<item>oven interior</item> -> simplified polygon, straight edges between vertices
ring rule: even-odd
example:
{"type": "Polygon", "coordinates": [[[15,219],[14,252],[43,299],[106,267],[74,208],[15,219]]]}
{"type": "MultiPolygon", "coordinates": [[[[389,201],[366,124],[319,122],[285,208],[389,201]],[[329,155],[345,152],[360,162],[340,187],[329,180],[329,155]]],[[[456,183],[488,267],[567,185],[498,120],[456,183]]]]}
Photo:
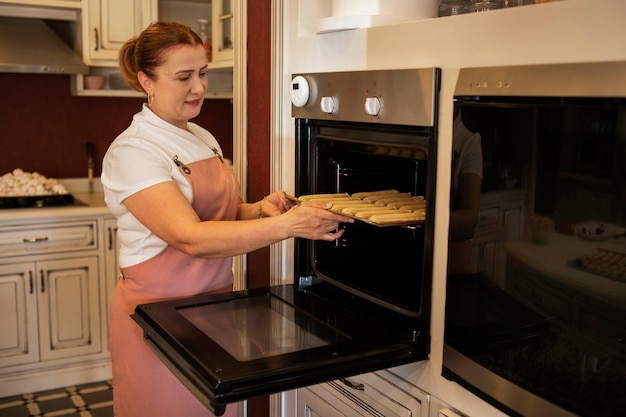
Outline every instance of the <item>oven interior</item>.
{"type": "MultiPolygon", "coordinates": [[[[424,196],[430,203],[435,199],[429,193],[434,187],[428,187],[429,169],[429,146],[434,140],[433,128],[393,126],[374,126],[356,123],[335,123],[317,120],[301,120],[298,125],[303,139],[298,150],[297,195],[321,193],[349,193],[394,189],[401,192],[424,196]]],[[[346,230],[341,238],[333,242],[298,240],[296,246],[296,277],[314,276],[347,292],[405,315],[413,317],[423,316],[428,307],[429,281],[426,277],[430,268],[428,252],[430,245],[428,221],[422,224],[396,227],[380,227],[357,221],[343,226],[346,230]]]]}

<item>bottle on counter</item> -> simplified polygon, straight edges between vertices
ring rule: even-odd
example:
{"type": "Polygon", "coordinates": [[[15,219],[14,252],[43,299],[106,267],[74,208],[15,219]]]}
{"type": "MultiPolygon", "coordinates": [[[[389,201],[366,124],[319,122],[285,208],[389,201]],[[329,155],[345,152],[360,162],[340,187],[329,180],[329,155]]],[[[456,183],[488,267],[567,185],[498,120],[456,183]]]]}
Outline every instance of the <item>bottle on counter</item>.
{"type": "Polygon", "coordinates": [[[198,33],[199,36],[202,40],[206,53],[207,61],[211,61],[211,40],[207,34],[208,27],[208,23],[209,23],[207,19],[198,19],[199,30],[198,33]]]}

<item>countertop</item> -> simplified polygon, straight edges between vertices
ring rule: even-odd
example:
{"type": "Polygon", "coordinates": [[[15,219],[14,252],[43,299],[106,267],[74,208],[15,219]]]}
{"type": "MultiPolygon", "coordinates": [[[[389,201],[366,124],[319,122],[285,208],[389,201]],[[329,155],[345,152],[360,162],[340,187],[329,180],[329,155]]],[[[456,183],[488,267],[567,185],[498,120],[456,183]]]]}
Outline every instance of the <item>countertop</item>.
{"type": "Polygon", "coordinates": [[[626,300],[626,283],[617,281],[584,271],[568,265],[568,262],[586,254],[593,253],[596,248],[602,248],[617,252],[626,253],[626,237],[613,238],[603,241],[593,241],[585,240],[577,236],[569,236],[557,233],[552,233],[547,244],[538,244],[525,240],[504,242],[503,246],[508,255],[535,271],[543,277],[549,277],[560,283],[576,289],[588,295],[594,295],[599,298],[607,301],[611,300],[623,304],[626,300]]]}
{"type": "Polygon", "coordinates": [[[56,218],[97,217],[102,216],[112,216],[104,201],[104,196],[101,184],[99,179],[94,179],[93,188],[93,193],[89,193],[89,185],[86,178],[71,178],[69,179],[59,179],[59,182],[65,186],[69,193],[73,195],[77,204],[69,206],[11,209],[4,209],[0,210],[0,222],[26,221],[30,220],[35,221],[56,218]]]}

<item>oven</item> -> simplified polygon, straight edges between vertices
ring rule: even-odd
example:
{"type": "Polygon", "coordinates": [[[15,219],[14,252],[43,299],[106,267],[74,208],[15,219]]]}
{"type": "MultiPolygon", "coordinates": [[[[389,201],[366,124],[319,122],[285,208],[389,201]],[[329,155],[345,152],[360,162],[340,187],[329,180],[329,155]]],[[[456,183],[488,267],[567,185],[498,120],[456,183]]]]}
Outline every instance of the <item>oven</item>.
{"type": "Polygon", "coordinates": [[[483,173],[479,222],[472,239],[473,268],[462,274],[448,274],[444,345],[443,374],[513,416],[622,416],[626,406],[626,252],[626,62],[607,62],[603,63],[461,69],[456,87],[455,103],[466,129],[481,134],[483,173]]]}
{"type": "Polygon", "coordinates": [[[145,304],[137,307],[133,317],[143,330],[146,342],[175,375],[218,416],[224,412],[226,404],[250,398],[428,359],[430,343],[430,308],[435,189],[437,120],[440,69],[428,68],[405,70],[294,74],[291,83],[292,114],[295,120],[295,198],[306,195],[390,191],[424,197],[426,215],[418,221],[379,224],[361,220],[341,225],[345,230],[341,238],[332,243],[295,239],[293,257],[295,275],[293,284],[145,304]]]}

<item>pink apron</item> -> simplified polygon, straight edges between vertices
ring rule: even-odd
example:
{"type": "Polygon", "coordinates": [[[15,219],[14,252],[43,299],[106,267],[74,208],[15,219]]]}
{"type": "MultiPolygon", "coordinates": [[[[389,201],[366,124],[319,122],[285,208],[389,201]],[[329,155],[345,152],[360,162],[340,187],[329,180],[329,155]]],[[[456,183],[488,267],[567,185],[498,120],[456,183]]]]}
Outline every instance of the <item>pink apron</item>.
{"type": "MultiPolygon", "coordinates": [[[[232,291],[233,278],[232,271],[232,258],[212,259],[193,258],[169,246],[156,256],[139,264],[122,269],[123,278],[118,281],[112,301],[110,332],[110,348],[113,372],[114,416],[119,417],[201,417],[213,415],[162,363],[143,340],[142,330],[130,317],[138,304],[160,300],[190,296],[205,293],[214,293],[232,291]]],[[[230,167],[222,162],[220,158],[216,157],[186,165],[190,171],[186,176],[193,186],[193,205],[201,220],[235,220],[239,201],[239,185],[230,167]]],[[[234,417],[239,415],[239,404],[232,404],[227,407],[225,416],[234,417]]]]}

